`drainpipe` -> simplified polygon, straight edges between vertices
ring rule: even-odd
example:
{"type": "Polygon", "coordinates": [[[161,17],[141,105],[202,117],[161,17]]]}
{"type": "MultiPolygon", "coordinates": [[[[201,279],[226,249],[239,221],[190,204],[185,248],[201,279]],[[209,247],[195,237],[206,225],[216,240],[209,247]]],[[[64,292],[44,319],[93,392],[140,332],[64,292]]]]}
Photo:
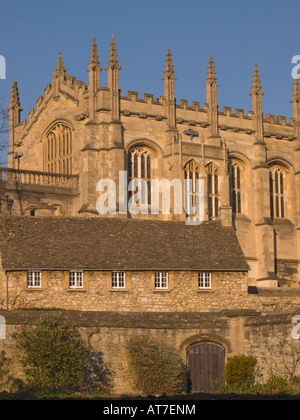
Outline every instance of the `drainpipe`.
{"type": "Polygon", "coordinates": [[[278,234],[275,228],[273,228],[274,238],[274,271],[277,277],[278,275],[278,253],[277,242],[278,242],[277,238],[278,234]]]}
{"type": "Polygon", "coordinates": [[[9,310],[9,301],[8,286],[9,282],[8,278],[8,274],[6,270],[5,269],[6,281],[6,302],[7,310],[9,310]]]}

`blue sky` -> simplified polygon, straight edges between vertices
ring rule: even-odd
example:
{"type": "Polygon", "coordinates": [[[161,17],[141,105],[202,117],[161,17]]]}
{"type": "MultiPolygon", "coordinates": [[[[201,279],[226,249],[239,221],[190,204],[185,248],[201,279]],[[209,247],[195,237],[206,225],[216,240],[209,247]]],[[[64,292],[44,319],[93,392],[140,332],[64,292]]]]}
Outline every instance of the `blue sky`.
{"type": "MultiPolygon", "coordinates": [[[[112,1],[90,0],[85,2],[81,0],[22,1],[3,2],[0,11],[0,54],[7,59],[7,80],[0,80],[0,96],[8,104],[12,79],[17,78],[24,118],[52,78],[52,74],[57,62],[58,52],[62,50],[65,65],[70,75],[87,82],[88,76],[86,69],[88,65],[92,38],[96,36],[99,48],[101,67],[106,67],[112,33],[116,38],[121,69],[120,76],[120,87],[125,94],[129,90],[153,94],[157,97],[163,94],[163,75],[165,56],[169,44],[173,54],[176,76],[176,99],[196,100],[203,104],[206,100],[204,87],[209,53],[213,53],[219,86],[218,99],[220,107],[227,106],[251,110],[250,92],[254,63],[258,63],[264,92],[263,105],[264,112],[291,117],[292,108],[290,101],[292,93],[291,60],[294,55],[300,55],[299,19],[300,13],[300,0],[229,1],[175,0],[116,0],[112,1]]],[[[105,70],[101,74],[101,86],[107,86],[107,76],[105,70]]]]}

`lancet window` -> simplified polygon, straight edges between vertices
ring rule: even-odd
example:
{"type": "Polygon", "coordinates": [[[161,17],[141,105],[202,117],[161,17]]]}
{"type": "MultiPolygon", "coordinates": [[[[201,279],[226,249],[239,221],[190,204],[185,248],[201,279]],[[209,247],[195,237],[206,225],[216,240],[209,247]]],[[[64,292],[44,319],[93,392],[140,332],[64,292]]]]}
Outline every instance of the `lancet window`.
{"type": "Polygon", "coordinates": [[[209,219],[214,220],[218,218],[219,200],[219,174],[218,167],[213,163],[209,163],[206,168],[207,174],[207,182],[208,204],[208,213],[209,219]]]}
{"type": "Polygon", "coordinates": [[[285,172],[281,167],[275,166],[271,168],[269,176],[270,188],[270,207],[271,217],[281,218],[285,218],[285,172]]]}
{"type": "Polygon", "coordinates": [[[193,216],[191,206],[196,210],[197,202],[200,198],[200,186],[199,182],[200,176],[200,169],[199,164],[194,160],[190,160],[185,166],[185,171],[186,193],[186,211],[189,216],[193,216]]]}
{"type": "Polygon", "coordinates": [[[242,180],[243,167],[237,162],[233,161],[231,165],[230,171],[231,181],[231,204],[233,213],[238,214],[242,213],[242,187],[243,189],[242,180]]]}
{"type": "Polygon", "coordinates": [[[52,127],[50,131],[46,134],[46,148],[45,152],[46,158],[46,171],[53,173],[68,174],[72,174],[72,131],[70,127],[62,123],[58,123],[52,127]]]}
{"type": "Polygon", "coordinates": [[[152,158],[151,151],[148,149],[141,147],[130,150],[129,154],[128,171],[129,183],[132,182],[136,187],[135,191],[137,188],[141,188],[140,194],[141,200],[140,204],[145,205],[151,205],[151,172],[152,168],[151,161],[152,158]],[[143,183],[140,182],[142,179],[143,183]],[[143,187],[147,186],[147,188],[143,187]]]}

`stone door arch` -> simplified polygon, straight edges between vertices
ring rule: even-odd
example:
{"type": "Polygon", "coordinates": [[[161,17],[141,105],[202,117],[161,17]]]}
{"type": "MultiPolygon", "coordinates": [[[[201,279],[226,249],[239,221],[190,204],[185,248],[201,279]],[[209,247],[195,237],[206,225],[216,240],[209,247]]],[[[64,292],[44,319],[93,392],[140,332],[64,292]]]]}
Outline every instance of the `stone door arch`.
{"type": "Polygon", "coordinates": [[[221,345],[214,343],[205,341],[196,343],[190,346],[187,350],[188,371],[190,390],[193,393],[214,393],[218,391],[219,387],[224,384],[225,356],[225,350],[221,345]]]}

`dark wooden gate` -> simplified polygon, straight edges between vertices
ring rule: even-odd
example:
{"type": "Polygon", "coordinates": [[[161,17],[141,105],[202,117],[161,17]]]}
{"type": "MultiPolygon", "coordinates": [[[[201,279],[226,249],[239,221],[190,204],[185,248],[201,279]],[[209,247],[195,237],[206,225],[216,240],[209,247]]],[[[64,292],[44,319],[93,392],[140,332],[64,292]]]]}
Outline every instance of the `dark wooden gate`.
{"type": "Polygon", "coordinates": [[[208,342],[202,342],[190,346],[188,349],[188,367],[191,392],[194,393],[213,393],[217,391],[220,386],[224,384],[225,354],[224,348],[220,345],[208,342]]]}

